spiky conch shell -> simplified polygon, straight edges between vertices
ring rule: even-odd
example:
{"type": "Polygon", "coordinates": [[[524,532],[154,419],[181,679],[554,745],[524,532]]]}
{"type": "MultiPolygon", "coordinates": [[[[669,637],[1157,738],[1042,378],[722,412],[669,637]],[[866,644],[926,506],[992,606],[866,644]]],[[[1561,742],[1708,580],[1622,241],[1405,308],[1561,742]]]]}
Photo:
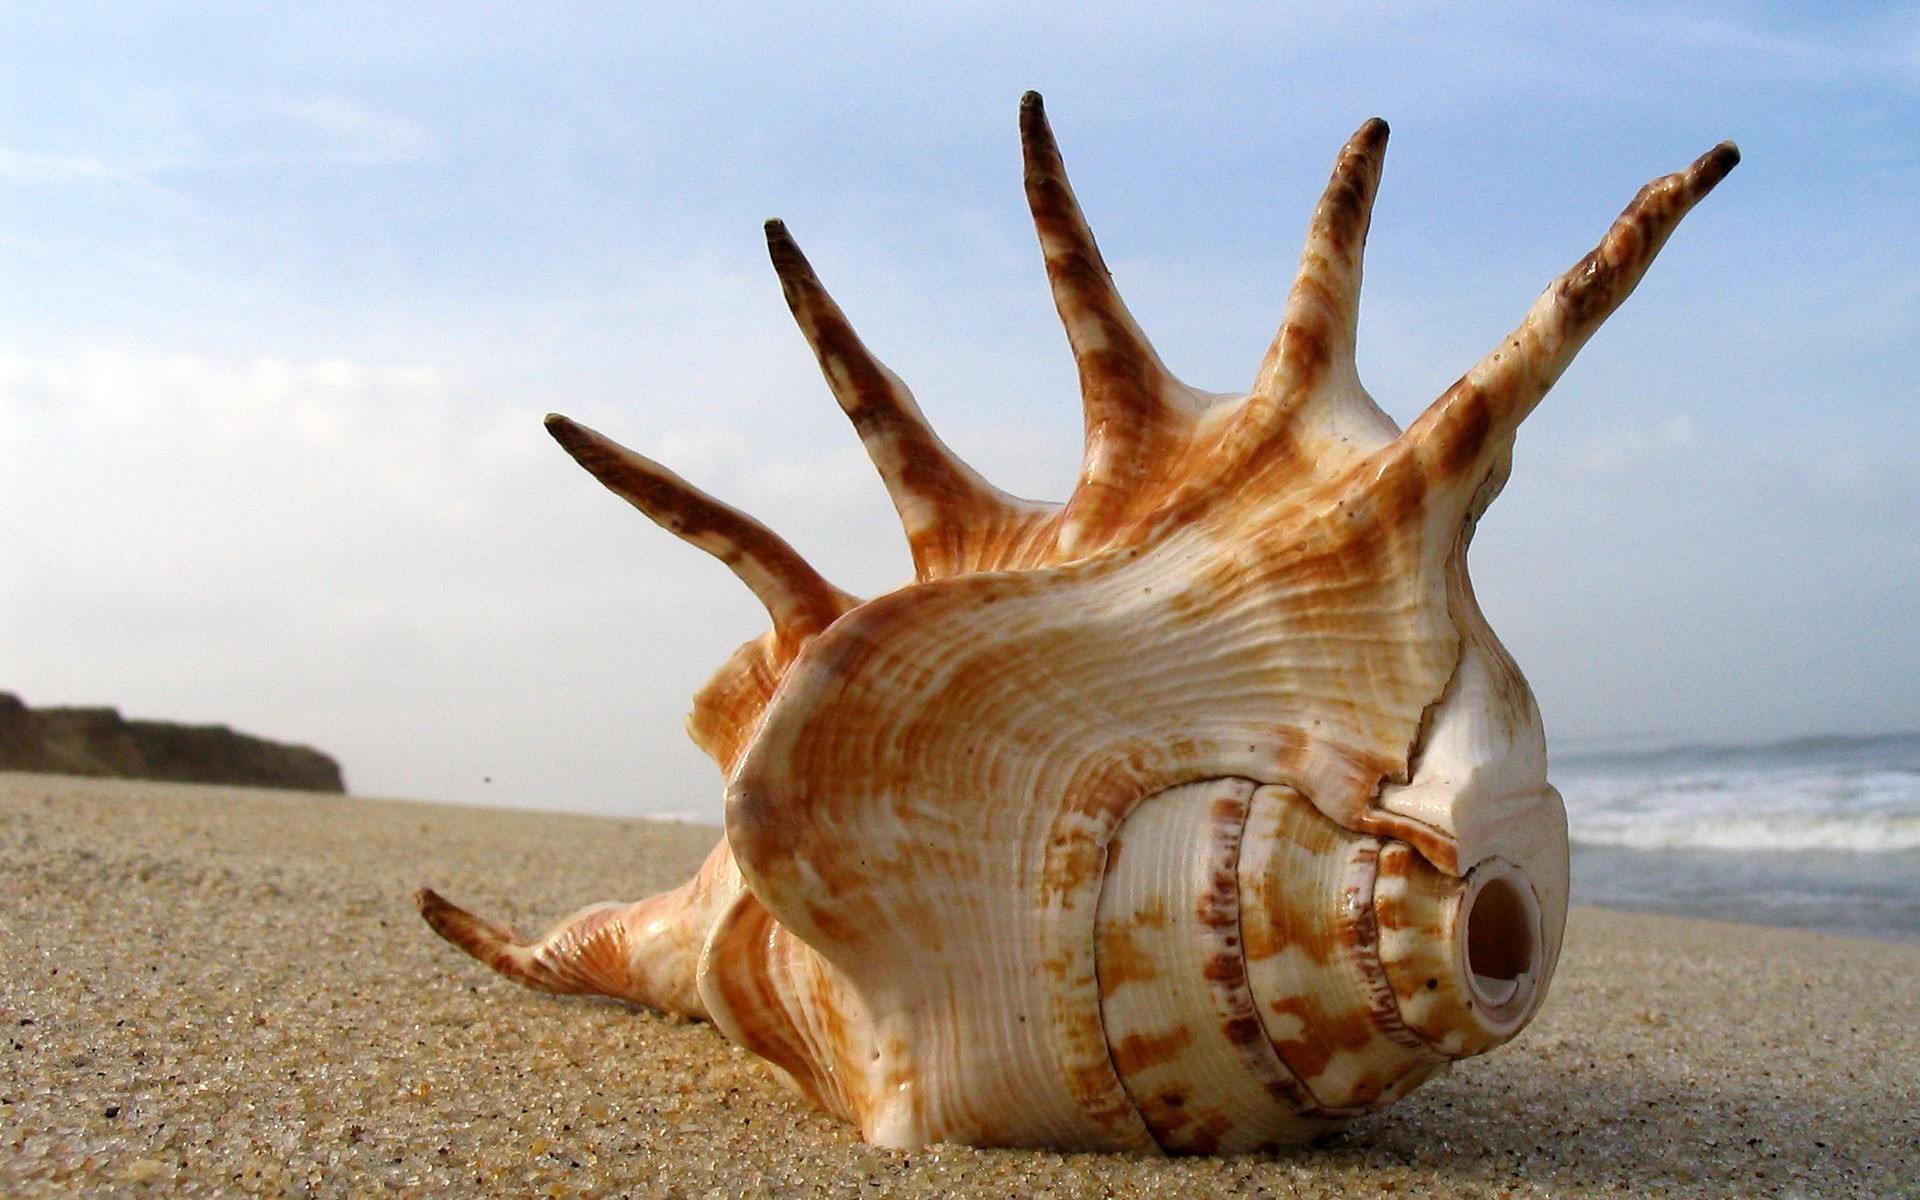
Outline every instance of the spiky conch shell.
{"type": "Polygon", "coordinates": [[[867,351],[779,221],[766,234],[789,305],[892,495],[912,549],[916,581],[866,603],[830,585],[778,536],[653,463],[557,415],[548,429],[585,468],[664,527],[723,559],[768,607],[773,629],[740,649],[698,696],[689,729],[727,779],[726,836],[691,882],[645,902],[591,906],[530,941],[422,891],[422,912],[445,937],[517,980],[549,991],[600,994],[706,1018],[872,1141],[1233,1153],[1301,1140],[1404,1094],[1451,1060],[1510,1038],[1538,1007],[1557,957],[1566,904],[1566,828],[1531,693],[1477,610],[1464,565],[1473,523],[1504,482],[1517,425],[1637,281],[1678,219],[1738,161],[1730,142],[1643,189],[1595,250],[1550,287],[1511,336],[1401,433],[1358,383],[1354,354],[1362,251],[1388,130],[1369,120],[1345,146],[1317,211],[1280,331],[1245,398],[1212,397],[1173,378],[1122,304],[1071,190],[1037,94],[1021,108],[1027,194],[1084,393],[1087,447],[1077,487],[1063,507],[1013,498],[984,481],[933,434],[904,384],[867,351]]]}

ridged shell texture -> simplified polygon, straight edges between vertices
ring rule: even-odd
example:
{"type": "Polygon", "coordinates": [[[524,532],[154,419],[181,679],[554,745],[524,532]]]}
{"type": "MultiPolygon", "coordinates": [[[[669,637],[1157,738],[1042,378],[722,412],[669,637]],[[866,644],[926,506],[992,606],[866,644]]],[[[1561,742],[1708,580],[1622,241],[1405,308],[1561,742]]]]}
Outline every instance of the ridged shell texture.
{"type": "Polygon", "coordinates": [[[1540,1005],[1557,956],[1566,903],[1566,829],[1532,695],[1475,605],[1464,558],[1474,522],[1505,481],[1516,428],[1603,319],[1626,297],[1676,223],[1738,160],[1730,143],[1643,189],[1595,250],[1553,284],[1507,340],[1401,432],[1361,388],[1353,362],[1362,252],[1388,131],[1371,120],[1344,147],[1316,213],[1279,333],[1244,397],[1205,395],[1172,377],[1122,304],[1069,185],[1037,95],[1022,103],[1026,193],[1083,389],[1087,445],[1078,484],[1063,506],[1016,499],[988,483],[939,441],[902,382],[866,350],[781,223],[766,230],[786,299],[894,499],[913,555],[914,582],[865,602],[829,584],[773,532],[633,452],[557,415],[548,428],[585,468],[668,530],[721,558],[767,605],[773,628],[735,654],[698,696],[689,728],[726,777],[726,836],[693,881],[660,897],[590,906],[531,941],[422,891],[423,913],[452,942],[531,987],[617,997],[706,1018],[872,1141],[1236,1153],[1302,1141],[1407,1093],[1453,1058],[1484,1052],[1513,1036],[1540,1005]]]}

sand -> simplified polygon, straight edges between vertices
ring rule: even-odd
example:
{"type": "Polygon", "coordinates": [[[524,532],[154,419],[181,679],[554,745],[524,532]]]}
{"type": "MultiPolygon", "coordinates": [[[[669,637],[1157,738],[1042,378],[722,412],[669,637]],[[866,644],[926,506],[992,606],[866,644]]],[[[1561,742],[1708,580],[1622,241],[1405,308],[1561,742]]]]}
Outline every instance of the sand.
{"type": "Polygon", "coordinates": [[[1523,1037],[1310,1149],[1268,1157],[1198,1160],[934,1148],[908,1153],[877,1150],[787,1092],[707,1026],[602,1002],[541,996],[503,982],[439,942],[416,916],[409,894],[426,883],[481,911],[535,927],[592,898],[626,898],[678,882],[710,847],[716,831],[699,827],[289,793],[10,774],[0,787],[0,1195],[241,1194],[704,1197],[879,1196],[1919,1196],[1920,1181],[1920,947],[1705,922],[1576,910],[1551,1000],[1523,1037]]]}

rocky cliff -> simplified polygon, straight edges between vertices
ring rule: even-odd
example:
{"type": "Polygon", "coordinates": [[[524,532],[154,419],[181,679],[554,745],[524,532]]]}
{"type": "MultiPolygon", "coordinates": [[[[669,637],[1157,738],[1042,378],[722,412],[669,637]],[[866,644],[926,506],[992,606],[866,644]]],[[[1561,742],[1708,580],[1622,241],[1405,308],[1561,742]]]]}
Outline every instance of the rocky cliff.
{"type": "Polygon", "coordinates": [[[339,793],[346,792],[340,767],[332,757],[307,747],[282,744],[235,731],[225,726],[191,726],[152,721],[125,721],[114,708],[29,708],[13,694],[0,693],[0,770],[115,777],[180,782],[267,787],[339,793]]]}

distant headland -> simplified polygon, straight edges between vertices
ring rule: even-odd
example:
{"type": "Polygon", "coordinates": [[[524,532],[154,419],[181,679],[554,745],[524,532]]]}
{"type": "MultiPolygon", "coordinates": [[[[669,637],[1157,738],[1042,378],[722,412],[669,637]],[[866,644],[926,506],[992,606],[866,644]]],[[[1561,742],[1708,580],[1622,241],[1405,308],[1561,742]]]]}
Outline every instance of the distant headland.
{"type": "Polygon", "coordinates": [[[221,784],[338,793],[346,791],[339,762],[316,749],[271,741],[236,731],[224,725],[187,725],[145,720],[126,720],[112,707],[68,707],[30,708],[16,695],[0,691],[0,770],[207,784],[221,784]]]}

